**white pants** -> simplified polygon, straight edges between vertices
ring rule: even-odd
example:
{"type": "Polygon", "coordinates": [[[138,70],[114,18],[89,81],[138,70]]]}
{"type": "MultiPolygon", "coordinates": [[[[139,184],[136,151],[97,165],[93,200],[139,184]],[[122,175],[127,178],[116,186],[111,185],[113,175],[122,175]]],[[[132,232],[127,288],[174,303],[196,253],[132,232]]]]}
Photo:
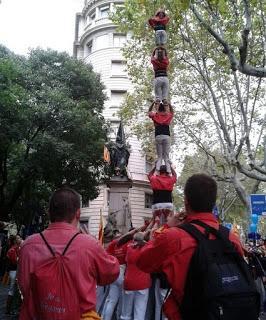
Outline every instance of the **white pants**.
{"type": "Polygon", "coordinates": [[[165,318],[163,314],[162,315],[162,319],[161,316],[161,311],[165,296],[166,296],[168,289],[164,289],[160,288],[160,281],[161,280],[157,279],[155,281],[155,320],[165,320],[165,318]]]}
{"type": "Polygon", "coordinates": [[[157,153],[156,170],[159,171],[162,164],[162,161],[163,159],[166,166],[166,169],[167,173],[171,174],[171,169],[169,155],[170,149],[171,139],[169,135],[160,134],[155,137],[156,149],[157,153]]]}
{"type": "Polygon", "coordinates": [[[123,304],[123,297],[124,293],[123,286],[125,269],[125,265],[120,265],[120,271],[119,276],[116,281],[113,282],[110,286],[108,295],[104,304],[104,306],[102,314],[102,319],[105,320],[110,320],[112,319],[115,308],[118,303],[121,299],[123,304]]]}
{"type": "Polygon", "coordinates": [[[124,295],[124,299],[123,303],[122,308],[121,320],[144,320],[147,306],[149,292],[149,288],[147,288],[148,289],[134,291],[130,291],[126,290],[124,295]]]}
{"type": "Polygon", "coordinates": [[[155,100],[160,100],[160,101],[169,99],[168,98],[169,90],[169,80],[167,76],[158,76],[160,77],[155,77],[154,82],[154,88],[155,96],[155,100]]]}

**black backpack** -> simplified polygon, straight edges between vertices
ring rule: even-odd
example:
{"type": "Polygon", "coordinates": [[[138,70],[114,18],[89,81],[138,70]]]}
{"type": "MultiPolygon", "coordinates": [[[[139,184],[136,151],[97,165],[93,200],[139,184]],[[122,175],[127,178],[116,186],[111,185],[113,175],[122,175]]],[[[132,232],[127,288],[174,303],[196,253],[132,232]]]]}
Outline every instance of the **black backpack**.
{"type": "Polygon", "coordinates": [[[260,299],[246,262],[239,254],[233,245],[229,240],[229,230],[221,225],[219,231],[198,220],[195,220],[190,223],[184,224],[178,227],[184,230],[197,240],[198,244],[192,257],[187,276],[183,300],[180,306],[181,315],[183,320],[257,320],[259,315],[260,307],[260,299]],[[200,232],[193,224],[201,226],[205,229],[205,233],[200,232]],[[217,238],[213,240],[208,239],[211,233],[217,238]]]}

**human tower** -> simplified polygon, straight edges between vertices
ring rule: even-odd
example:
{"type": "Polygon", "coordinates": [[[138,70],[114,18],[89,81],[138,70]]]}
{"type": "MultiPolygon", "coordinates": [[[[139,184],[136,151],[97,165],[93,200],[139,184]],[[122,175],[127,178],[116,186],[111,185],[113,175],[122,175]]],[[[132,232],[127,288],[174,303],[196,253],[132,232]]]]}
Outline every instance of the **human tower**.
{"type": "Polygon", "coordinates": [[[149,178],[153,192],[153,206],[152,206],[155,222],[158,226],[166,222],[167,215],[173,210],[172,195],[173,187],[176,181],[176,176],[175,172],[171,166],[169,155],[171,143],[170,132],[170,128],[169,127],[173,118],[173,109],[169,101],[169,81],[167,71],[168,73],[169,60],[166,48],[167,38],[166,28],[170,18],[168,17],[163,9],[159,9],[154,16],[149,19],[149,24],[153,29],[155,33],[155,42],[156,46],[152,52],[151,61],[154,72],[154,101],[150,107],[148,115],[154,121],[155,135],[155,141],[157,156],[155,167],[149,174],[149,178]]]}

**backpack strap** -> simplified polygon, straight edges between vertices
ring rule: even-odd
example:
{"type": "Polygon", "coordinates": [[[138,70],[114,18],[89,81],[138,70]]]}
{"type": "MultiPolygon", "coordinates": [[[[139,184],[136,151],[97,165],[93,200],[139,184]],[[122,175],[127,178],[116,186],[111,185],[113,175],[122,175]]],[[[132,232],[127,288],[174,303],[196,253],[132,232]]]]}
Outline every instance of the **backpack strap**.
{"type": "Polygon", "coordinates": [[[206,239],[205,235],[196,228],[193,224],[189,223],[184,223],[186,224],[179,225],[178,228],[182,229],[188,233],[198,242],[199,242],[206,239]]]}
{"type": "Polygon", "coordinates": [[[204,228],[207,233],[208,234],[212,234],[217,238],[223,241],[224,245],[229,249],[232,251],[236,252],[236,251],[233,245],[229,239],[229,230],[223,226],[219,226],[219,230],[218,230],[203,222],[199,220],[193,220],[189,223],[192,223],[200,226],[204,228]]]}
{"type": "Polygon", "coordinates": [[[55,255],[55,253],[47,241],[42,232],[39,233],[44,242],[49,250],[54,257],[55,255]]]}
{"type": "MultiPolygon", "coordinates": [[[[47,241],[42,232],[40,232],[40,235],[47,247],[53,256],[55,256],[55,252],[54,251],[47,241]]],[[[66,246],[62,254],[62,256],[64,255],[72,242],[80,233],[81,232],[77,232],[69,241],[66,246]]]]}
{"type": "Polygon", "coordinates": [[[66,246],[62,254],[62,256],[65,254],[73,240],[81,233],[79,232],[77,232],[69,241],[66,246]]]}

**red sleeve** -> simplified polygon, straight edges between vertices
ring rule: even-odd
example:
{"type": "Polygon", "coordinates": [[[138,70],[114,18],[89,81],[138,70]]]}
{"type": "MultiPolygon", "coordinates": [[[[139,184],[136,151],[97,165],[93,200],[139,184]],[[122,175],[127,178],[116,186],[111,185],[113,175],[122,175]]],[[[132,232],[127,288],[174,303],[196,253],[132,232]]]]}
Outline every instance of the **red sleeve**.
{"type": "Polygon", "coordinates": [[[161,69],[166,70],[169,64],[169,60],[168,57],[166,57],[161,61],[160,61],[154,57],[151,58],[151,63],[152,63],[154,68],[157,69],[161,69]]]}
{"type": "Polygon", "coordinates": [[[162,271],[162,267],[164,262],[169,255],[169,243],[167,233],[167,231],[166,231],[157,236],[154,240],[148,242],[140,251],[140,255],[136,263],[138,268],[147,273],[160,272],[162,271]]]}
{"type": "Polygon", "coordinates": [[[164,18],[160,19],[160,23],[163,25],[169,24],[168,23],[170,19],[169,16],[165,16],[164,18]]]}
{"type": "Polygon", "coordinates": [[[7,253],[7,258],[9,259],[12,264],[17,264],[18,255],[15,247],[13,247],[9,249],[7,253]]]}
{"type": "Polygon", "coordinates": [[[119,275],[119,263],[116,257],[110,255],[105,251],[103,247],[96,242],[95,244],[94,251],[94,264],[96,272],[96,276],[97,284],[102,286],[107,285],[115,281],[119,275]]]}
{"type": "Polygon", "coordinates": [[[114,255],[114,250],[116,243],[117,245],[117,240],[115,240],[111,241],[111,242],[106,249],[107,253],[113,255],[114,255]]]}
{"type": "Polygon", "coordinates": [[[148,178],[150,182],[151,184],[153,179],[154,179],[154,174],[153,176],[155,169],[155,168],[151,170],[148,175],[148,178]]]}
{"type": "Polygon", "coordinates": [[[149,112],[148,115],[152,120],[156,114],[155,112],[149,112]]]}
{"type": "Polygon", "coordinates": [[[234,245],[236,249],[241,256],[244,256],[244,251],[242,246],[240,240],[236,234],[231,231],[229,235],[229,238],[230,240],[234,245]]]}
{"type": "Polygon", "coordinates": [[[148,22],[151,27],[154,27],[156,25],[156,21],[155,21],[154,17],[153,17],[149,19],[148,22]]]}

